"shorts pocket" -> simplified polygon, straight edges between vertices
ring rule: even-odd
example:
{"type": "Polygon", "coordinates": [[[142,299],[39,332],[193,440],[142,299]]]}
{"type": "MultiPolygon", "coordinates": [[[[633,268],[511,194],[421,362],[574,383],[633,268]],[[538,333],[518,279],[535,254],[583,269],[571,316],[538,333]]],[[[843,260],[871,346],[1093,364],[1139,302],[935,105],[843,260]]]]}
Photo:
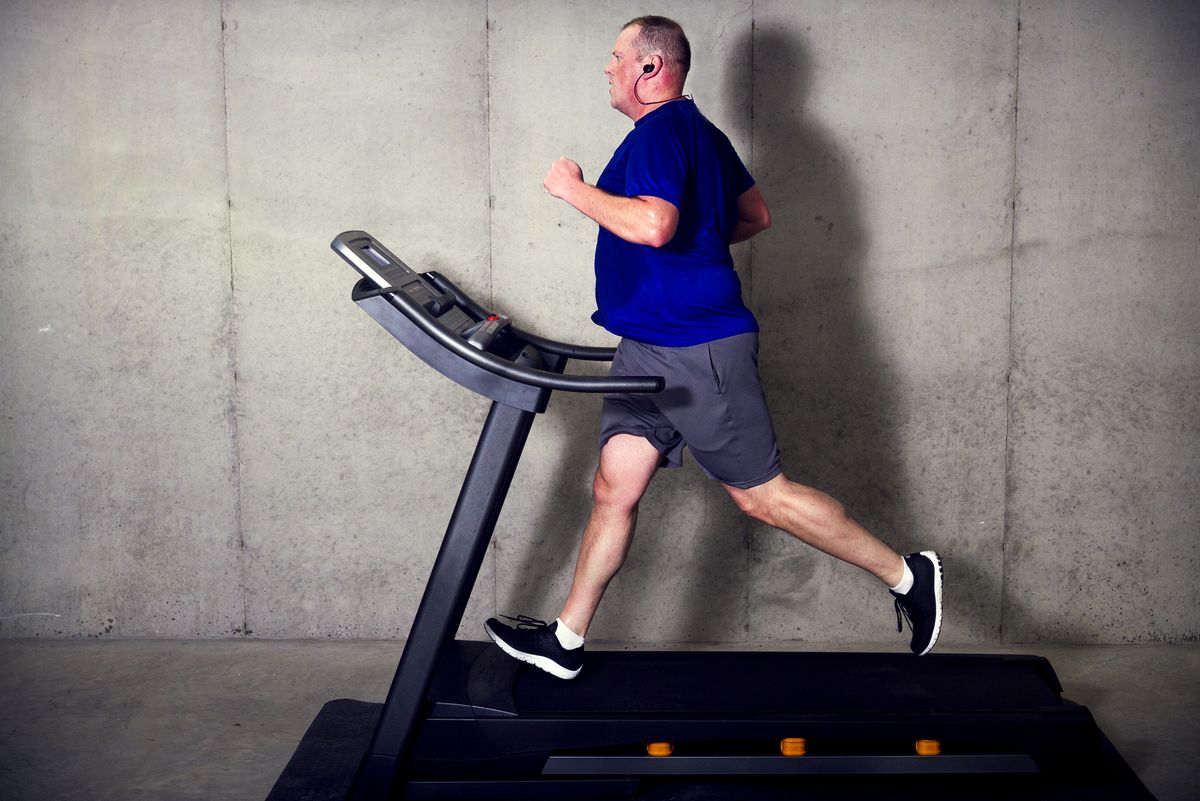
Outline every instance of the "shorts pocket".
{"type": "Polygon", "coordinates": [[[712,375],[715,389],[718,394],[722,394],[725,387],[725,383],[723,379],[716,360],[711,343],[705,343],[705,350],[708,357],[708,362],[712,375]]]}

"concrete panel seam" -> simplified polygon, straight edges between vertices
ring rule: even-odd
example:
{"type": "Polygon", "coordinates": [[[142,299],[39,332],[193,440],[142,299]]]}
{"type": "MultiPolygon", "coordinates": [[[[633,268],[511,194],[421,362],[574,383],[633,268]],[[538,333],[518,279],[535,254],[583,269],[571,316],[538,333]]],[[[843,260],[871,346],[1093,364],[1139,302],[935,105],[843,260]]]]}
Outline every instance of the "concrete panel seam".
{"type": "MultiPolygon", "coordinates": [[[[487,227],[488,277],[488,300],[489,308],[495,309],[494,284],[494,255],[495,247],[494,224],[494,183],[491,94],[492,66],[492,53],[490,37],[491,25],[490,0],[485,0],[484,7],[485,58],[484,65],[486,150],[487,170],[487,227]]],[[[499,569],[492,569],[492,601],[491,614],[498,614],[499,602],[499,569]]],[[[494,533],[488,546],[495,564],[498,545],[494,533]]]]}
{"type": "Polygon", "coordinates": [[[491,103],[491,78],[492,54],[490,38],[491,24],[490,0],[485,0],[484,9],[485,61],[484,67],[485,109],[485,119],[488,174],[487,197],[488,263],[488,301],[490,309],[495,307],[494,286],[494,245],[493,212],[495,200],[494,193],[493,154],[491,103]]]}
{"type": "MultiPolygon", "coordinates": [[[[748,515],[742,515],[740,521],[742,525],[743,551],[743,575],[748,578],[743,583],[743,607],[741,617],[743,621],[743,642],[749,639],[753,609],[752,604],[753,586],[749,579],[751,566],[751,546],[753,535],[753,522],[748,515]]],[[[757,76],[756,71],[757,36],[755,0],[751,0],[749,7],[750,15],[750,42],[749,133],[749,151],[747,156],[751,169],[755,168],[754,154],[755,144],[755,103],[757,76]]],[[[758,245],[752,237],[749,244],[746,272],[749,285],[744,292],[752,305],[754,300],[755,259],[758,245]]]]}
{"type": "Polygon", "coordinates": [[[250,633],[248,626],[248,596],[246,584],[246,554],[242,507],[242,471],[241,446],[238,416],[238,358],[236,312],[236,289],[232,229],[232,212],[230,150],[230,122],[226,56],[227,28],[225,17],[226,0],[220,0],[220,41],[222,76],[222,95],[224,119],[224,146],[226,191],[227,195],[226,212],[227,249],[229,261],[229,307],[227,337],[232,384],[228,414],[232,440],[233,461],[234,523],[236,531],[238,554],[239,589],[242,597],[243,618],[239,634],[246,638],[250,633]]]}
{"type": "Polygon", "coordinates": [[[1017,227],[1017,173],[1019,136],[1021,13],[1021,0],[1017,1],[1017,10],[1014,65],[1012,167],[1010,186],[1010,204],[1009,286],[1007,361],[1005,388],[1006,402],[1004,475],[1004,504],[1001,537],[1000,594],[1000,608],[998,632],[999,641],[1004,643],[1008,593],[1006,589],[1008,558],[1008,538],[1011,522],[1010,514],[1012,455],[1011,433],[1013,416],[1012,399],[1012,377],[1014,366],[1013,342],[1014,310],[1014,281],[1017,227]]]}
{"type": "MultiPolygon", "coordinates": [[[[750,132],[747,159],[752,171],[754,169],[755,127],[755,119],[756,53],[757,49],[756,28],[756,13],[755,0],[751,0],[749,7],[750,17],[750,35],[751,45],[750,49],[749,126],[750,132]]],[[[757,244],[752,237],[749,244],[746,272],[748,284],[745,291],[745,295],[753,305],[754,297],[754,272],[757,244]]],[[[745,530],[748,543],[750,527],[748,523],[745,530]]]]}

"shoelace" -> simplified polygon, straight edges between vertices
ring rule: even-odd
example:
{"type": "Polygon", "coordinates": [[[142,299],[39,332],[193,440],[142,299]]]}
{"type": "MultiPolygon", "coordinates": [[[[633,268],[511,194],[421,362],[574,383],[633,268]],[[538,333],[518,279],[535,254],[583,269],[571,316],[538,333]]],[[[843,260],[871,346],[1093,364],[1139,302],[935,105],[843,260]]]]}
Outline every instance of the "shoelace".
{"type": "Polygon", "coordinates": [[[913,627],[911,619],[907,610],[903,605],[901,599],[897,598],[895,601],[895,607],[897,618],[897,631],[902,633],[903,629],[901,620],[902,618],[908,622],[910,629],[914,628],[913,627]]]}
{"type": "Polygon", "coordinates": [[[500,617],[512,621],[517,624],[515,628],[530,630],[547,627],[549,624],[544,621],[524,615],[513,617],[501,614],[500,617]]]}

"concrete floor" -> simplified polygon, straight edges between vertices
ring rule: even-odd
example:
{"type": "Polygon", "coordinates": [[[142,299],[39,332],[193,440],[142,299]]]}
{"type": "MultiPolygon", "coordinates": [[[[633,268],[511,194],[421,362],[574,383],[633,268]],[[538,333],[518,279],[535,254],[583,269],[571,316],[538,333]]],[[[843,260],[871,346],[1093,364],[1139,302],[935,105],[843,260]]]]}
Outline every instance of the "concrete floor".
{"type": "MultiPolygon", "coordinates": [[[[185,641],[128,640],[124,641],[6,641],[0,645],[0,800],[121,800],[263,800],[322,703],[338,697],[382,700],[401,650],[399,642],[185,641]]],[[[1072,700],[1085,704],[1152,792],[1162,801],[1200,798],[1200,644],[1173,645],[1053,646],[996,649],[948,648],[938,650],[1037,653],[1050,658],[1072,700]]]]}

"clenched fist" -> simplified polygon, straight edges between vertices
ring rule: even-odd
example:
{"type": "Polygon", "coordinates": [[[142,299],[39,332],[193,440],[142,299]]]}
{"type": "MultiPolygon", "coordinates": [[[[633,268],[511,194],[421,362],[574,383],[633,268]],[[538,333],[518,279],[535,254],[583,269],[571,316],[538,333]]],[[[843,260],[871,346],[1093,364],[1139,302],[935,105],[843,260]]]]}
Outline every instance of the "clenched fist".
{"type": "Polygon", "coordinates": [[[563,157],[554,162],[547,173],[543,183],[546,190],[555,197],[565,200],[565,195],[576,185],[583,183],[583,174],[579,165],[571,159],[563,157]]]}

